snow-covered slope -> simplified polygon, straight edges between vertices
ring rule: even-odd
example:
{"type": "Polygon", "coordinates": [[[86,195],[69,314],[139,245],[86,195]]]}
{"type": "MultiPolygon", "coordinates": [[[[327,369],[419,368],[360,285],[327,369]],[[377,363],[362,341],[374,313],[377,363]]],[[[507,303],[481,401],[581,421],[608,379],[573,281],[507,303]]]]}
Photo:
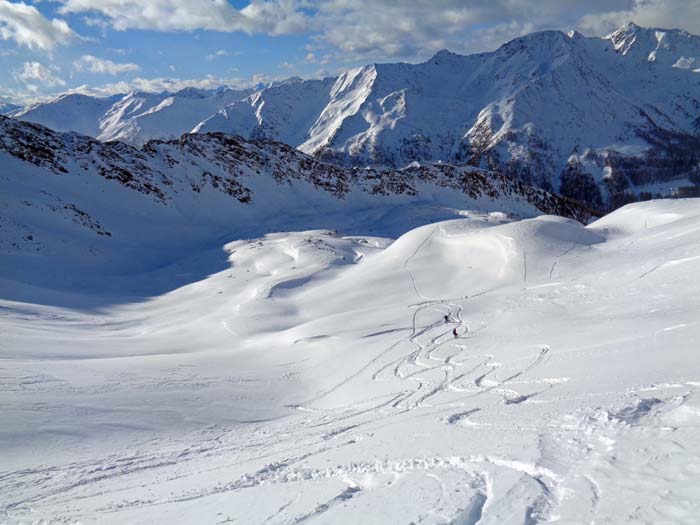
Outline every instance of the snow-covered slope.
{"type": "MultiPolygon", "coordinates": [[[[474,213],[408,230],[395,241],[369,234],[348,236],[327,229],[195,244],[190,239],[198,224],[177,220],[159,226],[161,203],[111,182],[12,164],[3,152],[2,185],[3,209],[19,219],[41,221],[62,242],[78,242],[81,225],[68,237],[60,209],[78,201],[126,248],[126,233],[142,247],[129,253],[130,267],[116,273],[104,245],[87,244],[103,262],[100,286],[85,287],[85,267],[69,264],[60,254],[77,249],[65,243],[59,252],[36,251],[13,260],[3,255],[0,309],[3,420],[0,435],[0,521],[14,524],[32,521],[98,523],[467,523],[471,524],[600,523],[694,523],[700,511],[700,361],[696,353],[700,332],[700,208],[698,200],[656,201],[628,206],[586,227],[569,219],[547,216],[512,222],[501,214],[474,213]],[[47,278],[13,271],[19,264],[52,274],[47,278]],[[169,285],[153,297],[153,282],[161,279],[169,285]],[[147,261],[160,241],[160,259],[147,261]]],[[[185,209],[180,199],[169,210],[173,217],[213,213],[211,199],[185,209]]],[[[317,209],[314,223],[338,226],[344,222],[317,209]]],[[[300,182],[291,181],[285,200],[301,191],[300,182]]],[[[357,211],[343,219],[350,229],[358,227],[357,211]]],[[[387,225],[391,211],[366,223],[387,225]]]]}
{"type": "Polygon", "coordinates": [[[140,145],[153,138],[168,139],[175,138],[191,130],[203,119],[217,112],[220,108],[249,94],[251,90],[236,90],[228,89],[211,91],[188,88],[173,94],[162,94],[153,96],[141,93],[130,93],[115,103],[100,119],[101,133],[96,137],[102,141],[118,140],[133,144],[140,145]]]}
{"type": "MultiPolygon", "coordinates": [[[[37,125],[0,116],[0,173],[2,213],[0,220],[0,261],[7,274],[24,285],[12,289],[23,298],[32,291],[28,284],[60,289],[77,285],[74,277],[64,272],[64,266],[81,268],[82,289],[105,288],[104,272],[115,276],[105,285],[116,294],[144,293],[144,289],[128,291],[129,278],[118,275],[165,265],[185,249],[200,250],[205,246],[217,246],[220,240],[294,228],[335,227],[354,232],[394,236],[420,224],[459,216],[463,209],[505,213],[524,218],[547,212],[588,220],[589,209],[497,174],[446,165],[414,166],[403,170],[340,168],[314,159],[285,144],[264,140],[250,141],[224,134],[192,134],[175,141],[150,141],[140,150],[119,142],[105,143],[74,133],[57,133],[37,125]]],[[[165,285],[156,277],[148,284],[152,293],[164,290],[165,285]]]]}
{"type": "Polygon", "coordinates": [[[0,384],[3,410],[0,431],[0,518],[1,522],[219,523],[423,523],[664,522],[693,523],[699,513],[700,367],[696,349],[700,334],[700,201],[661,200],[627,206],[588,225],[541,211],[586,218],[582,207],[496,174],[442,164],[393,169],[349,169],[326,164],[284,144],[220,134],[185,135],[178,141],[150,141],[141,149],[0,117],[0,384]]]}
{"type": "Polygon", "coordinates": [[[21,106],[12,103],[0,101],[0,114],[7,114],[18,110],[22,108],[21,106]]]}
{"type": "Polygon", "coordinates": [[[11,117],[44,125],[57,131],[73,131],[107,141],[117,140],[133,144],[140,145],[154,138],[166,139],[178,137],[182,134],[188,132],[201,121],[216,113],[219,109],[250,94],[252,90],[240,90],[228,89],[206,90],[187,88],[175,93],[149,93],[135,92],[103,98],[94,97],[78,94],[62,95],[48,102],[37,104],[10,112],[11,117]]]}
{"type": "Polygon", "coordinates": [[[99,136],[101,132],[100,125],[100,120],[106,111],[117,101],[122,97],[118,96],[102,98],[78,94],[61,95],[46,103],[39,103],[19,109],[9,113],[11,117],[41,124],[57,131],[66,131],[70,130],[95,137],[99,136]]]}
{"type": "Polygon", "coordinates": [[[331,90],[335,82],[333,78],[321,80],[304,80],[296,78],[286,82],[278,83],[224,107],[214,115],[196,125],[192,131],[196,133],[211,131],[223,132],[253,138],[267,138],[293,145],[301,144],[308,138],[309,130],[331,99],[331,90]]]}

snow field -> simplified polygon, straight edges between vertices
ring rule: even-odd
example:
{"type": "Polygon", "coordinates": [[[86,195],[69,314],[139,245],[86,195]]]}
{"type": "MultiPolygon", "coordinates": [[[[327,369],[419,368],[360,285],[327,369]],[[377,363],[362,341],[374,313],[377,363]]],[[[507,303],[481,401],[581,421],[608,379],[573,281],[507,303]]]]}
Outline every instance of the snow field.
{"type": "MultiPolygon", "coordinates": [[[[7,523],[72,520],[106,523],[198,522],[289,523],[383,523],[695,522],[700,498],[700,361],[697,357],[700,253],[700,211],[695,200],[647,202],[626,207],[586,227],[563,218],[545,217],[513,222],[486,213],[419,227],[397,238],[349,236],[327,230],[273,234],[223,245],[227,268],[161,295],[134,302],[110,302],[86,308],[3,300],[0,320],[3,423],[0,435],[0,516],[7,523]]],[[[200,257],[221,256],[207,250],[200,257]]]]}

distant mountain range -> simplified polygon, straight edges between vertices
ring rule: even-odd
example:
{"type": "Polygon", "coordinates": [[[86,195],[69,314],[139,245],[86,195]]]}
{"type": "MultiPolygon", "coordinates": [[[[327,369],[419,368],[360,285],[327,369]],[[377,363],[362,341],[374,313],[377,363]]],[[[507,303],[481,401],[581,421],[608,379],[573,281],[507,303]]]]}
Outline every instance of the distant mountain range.
{"type": "Polygon", "coordinates": [[[4,115],[5,114],[14,112],[23,109],[22,106],[8,102],[2,101],[0,101],[0,114],[4,115]]]}
{"type": "Polygon", "coordinates": [[[175,138],[186,132],[223,132],[251,139],[264,138],[287,143],[310,155],[343,166],[379,166],[402,167],[414,161],[465,164],[499,171],[541,188],[560,192],[599,208],[613,207],[643,196],[668,195],[689,184],[688,179],[700,162],[700,37],[679,30],[647,29],[629,23],[605,38],[589,38],[574,32],[544,31],[517,38],[493,52],[464,56],[442,51],[423,64],[373,64],[321,80],[290,79],[255,90],[185,90],[175,93],[131,93],[102,99],[74,94],[9,113],[16,118],[42,124],[57,130],[72,130],[106,141],[117,140],[140,146],[152,138],[175,138]]]}

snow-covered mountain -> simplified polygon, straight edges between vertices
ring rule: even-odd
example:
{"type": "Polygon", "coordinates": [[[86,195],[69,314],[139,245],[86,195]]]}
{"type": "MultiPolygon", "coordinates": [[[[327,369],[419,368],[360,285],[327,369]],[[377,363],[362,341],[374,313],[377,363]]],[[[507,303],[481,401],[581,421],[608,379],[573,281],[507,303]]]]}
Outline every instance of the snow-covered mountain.
{"type": "Polygon", "coordinates": [[[186,246],[197,247],[220,240],[292,228],[336,227],[352,232],[393,235],[427,222],[459,216],[462,210],[494,212],[522,217],[551,213],[589,221],[591,212],[582,206],[498,174],[487,173],[477,168],[442,165],[413,166],[400,170],[389,168],[342,168],[319,161],[287,145],[266,140],[251,141],[224,134],[185,134],[180,140],[147,142],[141,150],[119,142],[106,143],[75,133],[58,133],[41,126],[0,116],[0,179],[2,186],[0,228],[1,263],[23,283],[60,283],[63,272],[59,259],[70,266],[89,268],[119,272],[139,264],[155,266],[186,246]],[[54,261],[49,267],[35,266],[48,258],[54,261]]]}
{"type": "Polygon", "coordinates": [[[560,199],[477,169],[435,165],[402,170],[337,168],[282,144],[218,134],[186,135],[179,141],[149,141],[142,150],[0,117],[0,388],[2,392],[0,519],[3,523],[356,523],[490,524],[595,523],[695,523],[700,499],[700,361],[696,347],[700,336],[700,207],[697,199],[654,201],[629,205],[586,226],[564,217],[538,216],[541,211],[582,211],[560,199]]]}
{"type": "Polygon", "coordinates": [[[445,161],[498,169],[540,187],[561,192],[597,207],[613,207],[644,194],[654,196],[675,193],[700,161],[700,37],[679,30],[647,29],[629,23],[605,38],[587,38],[576,32],[545,31],[517,38],[493,52],[463,56],[444,51],[422,64],[374,64],[347,71],[338,77],[321,80],[291,79],[256,91],[161,95],[131,94],[115,99],[94,101],[85,111],[73,108],[81,99],[60,98],[48,104],[17,112],[13,116],[63,130],[72,129],[105,140],[119,140],[140,144],[153,137],[174,137],[186,131],[221,131],[251,138],[267,138],[288,143],[313,156],[344,165],[386,165],[400,168],[414,161],[445,161]],[[60,122],[52,116],[54,111],[69,116],[60,122]]]}
{"type": "Polygon", "coordinates": [[[221,108],[250,94],[252,90],[217,89],[209,90],[187,88],[175,93],[153,93],[135,92],[107,97],[95,97],[79,94],[61,95],[50,101],[7,112],[10,117],[41,124],[57,131],[72,131],[91,136],[103,141],[117,140],[136,145],[140,145],[154,138],[166,139],[175,138],[193,129],[198,123],[217,112],[221,108]]]}
{"type": "Polygon", "coordinates": [[[15,104],[8,102],[0,101],[0,114],[7,114],[22,109],[22,107],[16,104],[15,104]]]}

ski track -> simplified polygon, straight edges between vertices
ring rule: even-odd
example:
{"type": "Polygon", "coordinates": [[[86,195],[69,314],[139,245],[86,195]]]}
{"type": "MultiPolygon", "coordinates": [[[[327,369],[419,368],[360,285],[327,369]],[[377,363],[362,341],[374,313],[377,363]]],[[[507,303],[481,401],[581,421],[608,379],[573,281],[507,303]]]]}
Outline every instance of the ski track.
{"type": "MultiPolygon", "coordinates": [[[[436,232],[434,228],[405,261],[404,268],[421,303],[409,306],[411,333],[395,342],[336,385],[294,407],[304,412],[305,418],[285,430],[297,436],[296,446],[277,448],[278,444],[287,444],[286,440],[255,439],[253,435],[241,441],[246,445],[222,444],[220,439],[206,441],[193,448],[158,455],[115,458],[100,467],[89,461],[58,468],[3,474],[0,479],[12,492],[34,487],[36,496],[9,502],[5,507],[6,515],[45,500],[68,501],[93,497],[100,493],[89,489],[145,471],[155,473],[205,458],[226,458],[232,455],[246,455],[245,463],[259,462],[267,457],[285,457],[226,484],[195,490],[165,500],[144,498],[107,505],[99,510],[108,514],[129,509],[195,500],[224,492],[236,492],[264,485],[333,478],[347,480],[362,474],[399,473],[424,471],[441,483],[437,473],[444,470],[462,470],[480,489],[462,512],[459,523],[476,523],[481,516],[487,501],[483,479],[490,474],[478,468],[484,465],[515,470],[536,480],[543,491],[532,504],[534,509],[544,506],[538,499],[549,498],[552,475],[543,476],[536,466],[520,466],[503,459],[481,457],[471,458],[423,457],[349,464],[323,469],[298,466],[303,462],[353,442],[341,440],[347,434],[360,435],[368,428],[419,408],[436,414],[446,406],[430,401],[442,392],[464,392],[463,401],[488,394],[496,395],[504,404],[524,402],[555,385],[549,385],[543,391],[522,395],[507,387],[514,380],[529,372],[545,359],[550,349],[546,346],[524,367],[502,379],[483,384],[499,369],[492,365],[495,356],[477,354],[470,350],[469,339],[475,336],[462,318],[463,302],[470,299],[431,299],[422,294],[409,264],[436,232]],[[313,406],[364,374],[376,381],[395,381],[403,385],[397,394],[367,406],[351,406],[335,410],[321,410],[313,406]],[[385,364],[380,363],[391,353],[405,347],[403,355],[385,364]],[[51,487],[57,476],[63,480],[58,487],[51,487]],[[452,329],[458,330],[458,337],[452,337],[452,329]],[[388,378],[383,375],[388,370],[393,371],[388,378]],[[425,375],[437,373],[439,379],[425,375]],[[319,434],[318,428],[328,429],[319,434]]],[[[349,499],[362,496],[362,488],[352,485],[306,514],[294,517],[290,522],[301,523],[312,521],[349,499]]],[[[478,412],[479,407],[451,414],[443,420],[453,425],[478,412]]],[[[527,280],[526,255],[524,251],[524,284],[527,280]]],[[[472,294],[472,298],[490,293],[486,290],[472,294]]],[[[462,402],[452,400],[449,406],[458,406],[462,402]]],[[[223,328],[235,334],[224,321],[223,328]]]]}
{"type": "MultiPolygon", "coordinates": [[[[652,474],[665,475],[663,457],[645,459],[647,441],[665,441],[680,428],[666,422],[667,414],[695,424],[700,412],[690,403],[700,391],[699,381],[639,386],[625,393],[628,404],[610,408],[596,406],[596,396],[605,396],[614,392],[587,393],[589,407],[547,423],[495,423],[487,416],[495,410],[520,411],[557,393],[567,377],[535,377],[537,370],[555,354],[560,358],[577,350],[550,348],[549,344],[528,345],[501,357],[497,348],[480,349],[480,337],[491,334],[488,323],[471,317],[473,300],[496,292],[494,288],[481,289],[465,297],[429,297],[410,266],[439,228],[433,228],[402,264],[409,279],[404,284],[420,301],[406,306],[404,328],[376,331],[364,337],[387,336],[387,346],[353,370],[348,370],[321,392],[293,406],[289,415],[227,428],[210,428],[180,442],[162,441],[153,446],[97,459],[90,458],[61,465],[44,465],[29,469],[0,472],[5,501],[0,502],[0,520],[31,515],[35,506],[55,509],[49,521],[80,520],[84,503],[117,521],[126,512],[201,500],[223,494],[251,493],[268,486],[289,486],[291,496],[263,518],[267,523],[304,523],[333,520],[334,513],[345,505],[392,489],[375,481],[383,476],[428,478],[435,487],[433,500],[417,522],[468,524],[499,522],[500,516],[511,515],[511,521],[528,525],[557,520],[562,512],[578,516],[581,522],[594,523],[602,510],[610,471],[623,461],[634,489],[634,477],[652,474]],[[390,426],[401,424],[408,415],[434,420],[449,433],[482,427],[494,432],[528,432],[536,436],[536,457],[528,461],[493,455],[398,454],[344,461],[337,458],[356,457],[344,451],[390,426]],[[297,490],[300,482],[332,483],[329,494],[305,507],[297,490]],[[386,385],[385,394],[359,400],[342,396],[357,380],[386,385]],[[449,491],[456,486],[465,490],[458,499],[449,491]],[[498,507],[511,499],[513,508],[498,507]],[[651,391],[656,397],[637,399],[651,391]],[[658,421],[664,424],[646,426],[647,421],[658,421]],[[618,447],[621,441],[635,446],[618,447]]],[[[521,242],[507,237],[515,254],[522,253],[522,288],[528,292],[528,253],[521,242]]],[[[61,382],[53,377],[27,374],[16,388],[43,388],[41,384],[61,382]]],[[[575,243],[554,257],[548,275],[551,281],[559,260],[574,251],[575,243]]],[[[205,383],[208,379],[193,375],[178,377],[179,381],[205,383]]],[[[673,324],[652,333],[675,332],[689,324],[673,324]]],[[[303,277],[275,283],[285,289],[283,282],[308,282],[303,277]]],[[[233,337],[237,333],[222,320],[222,328],[233,337]]],[[[640,276],[639,280],[665,265],[660,264],[640,276]]],[[[688,441],[674,441],[681,450],[688,441]]]]}

